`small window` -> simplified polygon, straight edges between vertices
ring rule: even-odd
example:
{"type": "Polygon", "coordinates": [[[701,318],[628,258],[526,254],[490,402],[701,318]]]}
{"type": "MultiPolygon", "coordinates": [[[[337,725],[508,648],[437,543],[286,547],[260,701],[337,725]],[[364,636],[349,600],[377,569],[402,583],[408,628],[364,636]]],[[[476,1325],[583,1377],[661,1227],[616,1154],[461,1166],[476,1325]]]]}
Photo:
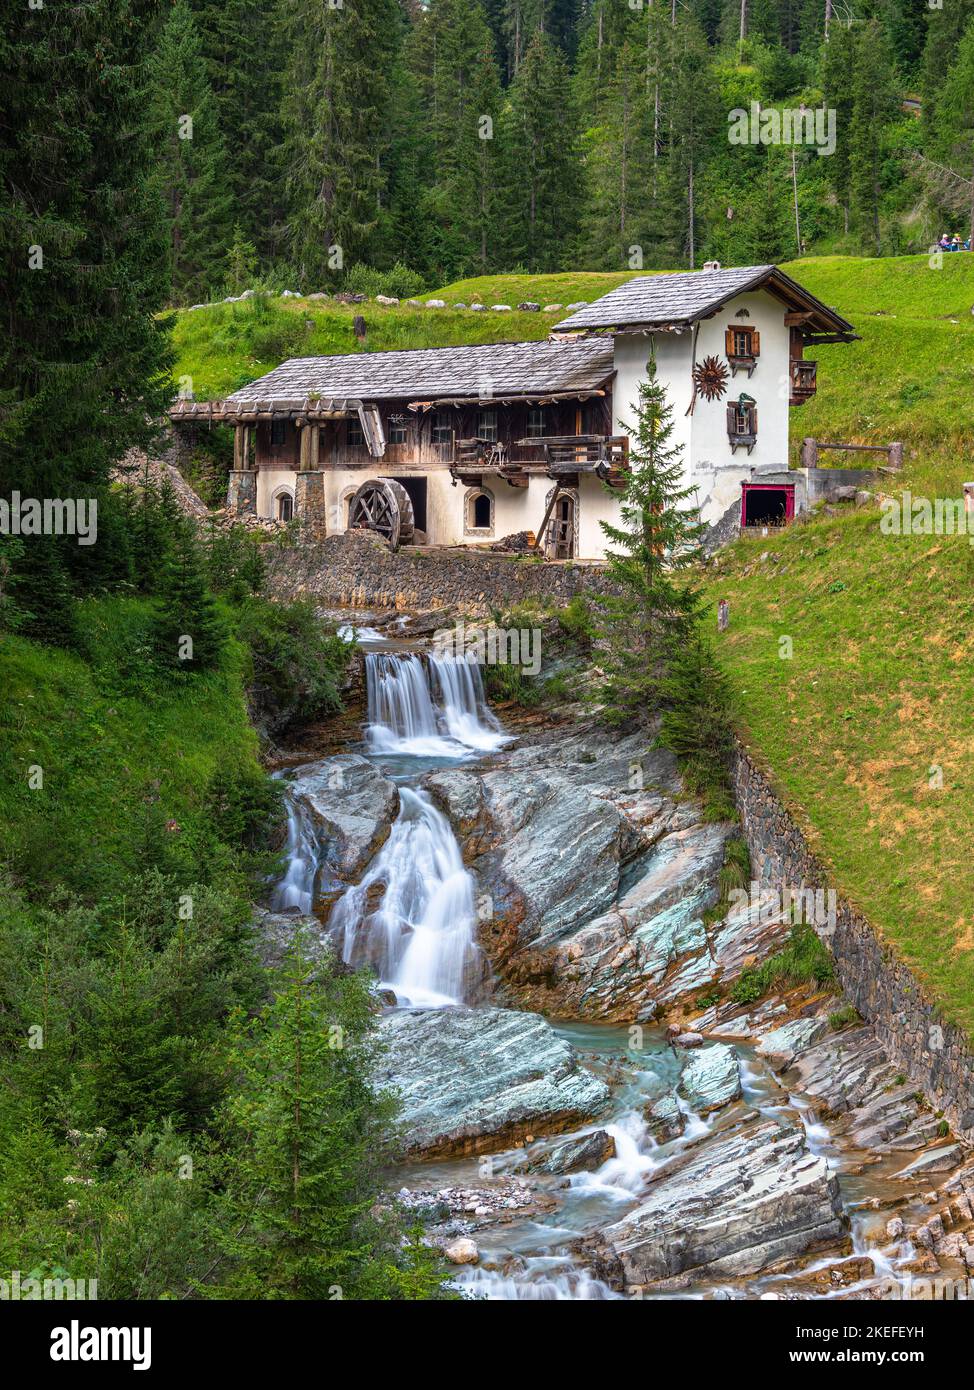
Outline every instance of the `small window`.
{"type": "Polygon", "coordinates": [[[759,356],[760,348],[759,332],[756,328],[745,325],[732,325],[725,330],[725,353],[729,360],[747,361],[755,359],[759,356]]]}
{"type": "Polygon", "coordinates": [[[271,447],[276,448],[280,447],[285,443],[286,431],[286,421],[282,419],[276,419],[271,421],[270,435],[270,441],[271,447]]]}
{"type": "Polygon", "coordinates": [[[293,499],[290,493],[285,493],[280,494],[277,500],[277,514],[279,519],[286,522],[292,521],[293,515],[293,499]]]}
{"type": "Polygon", "coordinates": [[[360,421],[357,419],[349,419],[347,425],[347,432],[346,439],[348,447],[361,447],[364,443],[364,435],[360,421]]]}
{"type": "Polygon", "coordinates": [[[543,437],[545,430],[544,412],[542,408],[530,408],[528,412],[527,429],[527,437],[532,438],[538,438],[543,437]]]}
{"type": "Polygon", "coordinates": [[[755,442],[757,434],[757,411],[756,402],[750,397],[743,395],[738,399],[727,404],[727,432],[733,448],[739,445],[746,445],[749,453],[755,442]]]}
{"type": "Polygon", "coordinates": [[[432,444],[444,446],[452,445],[453,437],[452,419],[449,413],[444,411],[437,411],[434,415],[432,427],[432,444]]]}
{"type": "Polygon", "coordinates": [[[477,422],[477,437],[492,442],[497,442],[497,411],[479,411],[477,422]]]}
{"type": "Polygon", "coordinates": [[[389,420],[388,435],[388,444],[393,445],[399,445],[408,443],[408,423],[404,416],[391,416],[389,420]]]}

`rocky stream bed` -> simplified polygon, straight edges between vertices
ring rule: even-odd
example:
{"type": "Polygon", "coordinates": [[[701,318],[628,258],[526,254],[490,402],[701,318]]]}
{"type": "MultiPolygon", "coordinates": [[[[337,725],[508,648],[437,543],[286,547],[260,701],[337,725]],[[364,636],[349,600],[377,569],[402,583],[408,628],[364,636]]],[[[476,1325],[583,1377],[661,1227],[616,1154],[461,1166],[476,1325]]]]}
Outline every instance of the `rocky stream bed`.
{"type": "Polygon", "coordinates": [[[406,1155],[395,1184],[457,1269],[456,1285],[471,1297],[601,1299],[632,1297],[887,1298],[907,1296],[925,1280],[965,1277],[974,1270],[974,1162],[908,1079],[895,1071],[868,1025],[841,1023],[843,999],[806,988],[735,1006],[727,991],[744,969],[782,946],[790,925],[762,899],[712,921],[729,825],[705,823],[697,803],[683,793],[673,760],[641,734],[612,737],[581,720],[500,724],[485,706],[479,682],[368,633],[369,711],[362,740],[344,750],[289,769],[289,869],[260,920],[271,953],[303,922],[353,964],[372,963],[386,1007],[379,1024],[387,1046],[380,1079],[400,1093],[406,1155]]]}

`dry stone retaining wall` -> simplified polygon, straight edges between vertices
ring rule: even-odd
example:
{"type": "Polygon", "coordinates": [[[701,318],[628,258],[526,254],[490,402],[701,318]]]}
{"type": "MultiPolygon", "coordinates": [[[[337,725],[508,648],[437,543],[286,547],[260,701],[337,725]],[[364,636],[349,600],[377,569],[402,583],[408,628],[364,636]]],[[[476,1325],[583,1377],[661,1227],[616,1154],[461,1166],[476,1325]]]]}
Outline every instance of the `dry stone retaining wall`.
{"type": "MultiPolygon", "coordinates": [[[[861,912],[837,895],[834,930],[817,926],[832,951],[844,993],[875,1030],[889,1058],[909,1075],[967,1140],[974,1140],[974,1057],[965,1031],[943,1022],[909,969],[900,961],[861,912]]],[[[788,888],[830,888],[827,874],[809,848],[801,830],[773,788],[770,780],[742,746],[735,755],[734,776],[735,794],[750,851],[754,878],[778,891],[788,888]]]]}

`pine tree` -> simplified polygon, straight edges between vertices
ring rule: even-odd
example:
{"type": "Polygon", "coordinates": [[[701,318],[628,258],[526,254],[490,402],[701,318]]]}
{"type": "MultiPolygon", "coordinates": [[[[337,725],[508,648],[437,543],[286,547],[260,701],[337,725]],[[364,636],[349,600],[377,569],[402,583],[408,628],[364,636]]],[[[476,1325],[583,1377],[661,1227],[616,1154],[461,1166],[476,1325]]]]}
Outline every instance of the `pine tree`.
{"type": "Polygon", "coordinates": [[[832,156],[823,162],[827,165],[826,173],[836,198],[843,210],[844,230],[848,232],[851,207],[852,172],[853,74],[855,64],[856,34],[852,28],[836,24],[831,27],[829,43],[822,49],[821,70],[824,106],[836,113],[836,147],[832,156]]]}
{"type": "Polygon", "coordinates": [[[872,243],[875,255],[882,255],[881,216],[883,191],[882,170],[885,128],[898,112],[899,100],[892,57],[887,39],[878,21],[874,19],[860,29],[855,45],[852,84],[853,101],[850,134],[850,171],[852,204],[863,233],[872,243]]]}
{"type": "Polygon", "coordinates": [[[239,296],[244,289],[252,286],[257,270],[257,254],[256,247],[244,237],[242,228],[239,222],[235,225],[232,241],[225,257],[225,277],[224,286],[229,294],[239,296]]]}
{"type": "Polygon", "coordinates": [[[280,257],[286,228],[281,196],[283,175],[281,110],[286,62],[280,0],[193,0],[223,145],[227,187],[231,196],[233,217],[245,240],[253,244],[261,261],[266,264],[280,257]]]}
{"type": "Polygon", "coordinates": [[[631,264],[631,247],[639,248],[636,268],[641,268],[644,251],[643,239],[650,222],[654,149],[653,112],[647,87],[644,54],[629,41],[622,48],[602,111],[602,124],[586,135],[586,164],[589,174],[591,198],[587,238],[594,264],[617,267],[631,264]]]}
{"type": "Polygon", "coordinates": [[[165,330],[152,315],[164,304],[167,288],[163,213],[149,179],[153,151],[147,135],[144,60],[147,25],[156,6],[131,0],[92,0],[77,9],[26,6],[0,34],[0,61],[4,74],[4,132],[0,144],[0,177],[6,194],[0,204],[0,301],[4,331],[0,337],[0,492],[18,488],[25,497],[79,497],[104,484],[115,461],[131,446],[150,443],[168,401],[169,346],[165,330]]]}
{"type": "Polygon", "coordinates": [[[764,169],[751,206],[747,234],[747,254],[752,263],[759,264],[775,263],[783,258],[786,252],[795,248],[794,217],[789,220],[787,170],[780,151],[769,145],[764,152],[764,169]]]}
{"type": "Polygon", "coordinates": [[[497,127],[501,98],[491,36],[479,4],[463,0],[432,0],[412,36],[410,48],[424,100],[434,178],[424,200],[424,211],[429,222],[434,261],[442,278],[450,279],[477,269],[482,274],[494,258],[498,149],[497,127]]]}
{"type": "Polygon", "coordinates": [[[502,201],[506,214],[505,252],[508,265],[522,264],[531,271],[550,272],[567,266],[575,248],[581,209],[581,169],[577,146],[577,126],[564,56],[539,32],[533,37],[509,94],[503,127],[505,165],[502,201]]]}
{"type": "Polygon", "coordinates": [[[974,247],[974,20],[972,20],[958,48],[956,59],[939,94],[940,134],[935,148],[949,173],[941,179],[941,201],[945,207],[966,213],[968,234],[974,247]]]}
{"type": "Polygon", "coordinates": [[[148,114],[157,152],[157,176],[169,217],[170,235],[169,259],[174,297],[180,302],[208,297],[220,287],[229,232],[230,198],[226,180],[225,153],[199,32],[186,0],[175,0],[151,64],[153,91],[148,114]]]}
{"type": "Polygon", "coordinates": [[[928,11],[926,36],[920,65],[921,115],[921,127],[926,143],[933,144],[940,134],[939,92],[954,61],[961,39],[974,15],[974,0],[952,0],[952,2],[928,11]]]}
{"type": "Polygon", "coordinates": [[[13,599],[19,615],[18,626],[21,633],[32,640],[52,646],[70,648],[75,647],[79,640],[77,610],[67,569],[64,541],[56,536],[37,535],[24,539],[16,566],[13,599]]]}
{"type": "Polygon", "coordinates": [[[673,651],[660,689],[662,708],[658,742],[677,756],[686,788],[704,798],[707,818],[713,820],[733,820],[736,814],[730,784],[729,768],[732,751],[731,699],[729,683],[709,644],[698,631],[693,631],[673,651]]]}
{"type": "Polygon", "coordinates": [[[360,0],[337,7],[324,0],[283,0],[286,44],[290,54],[283,111],[289,234],[288,249],[301,287],[318,290],[325,282],[337,283],[344,269],[358,262],[369,262],[379,237],[385,187],[392,85],[390,76],[401,39],[401,20],[396,0],[360,0]]]}
{"type": "Polygon", "coordinates": [[[604,664],[607,675],[606,700],[610,717],[623,718],[655,708],[669,657],[693,629],[699,600],[693,586],[681,577],[681,571],[692,562],[701,527],[691,501],[695,490],[683,486],[683,447],[673,442],[672,408],[657,374],[655,358],[649,358],[645,380],[640,381],[626,483],[621,493],[614,493],[619,503],[619,521],[599,523],[611,546],[607,554],[609,578],[621,592],[601,599],[608,656],[604,664]]]}
{"type": "Polygon", "coordinates": [[[161,666],[169,670],[194,673],[211,669],[217,665],[226,640],[225,628],[205,580],[205,562],[190,522],[173,516],[172,549],[164,564],[157,592],[158,599],[152,634],[153,649],[161,666]]]}
{"type": "Polygon", "coordinates": [[[665,114],[668,127],[668,197],[671,210],[671,226],[681,259],[692,269],[696,267],[699,248],[703,240],[699,226],[702,182],[707,163],[720,123],[716,85],[713,78],[711,57],[701,30],[692,19],[679,19],[674,34],[674,60],[665,114]]]}
{"type": "Polygon", "coordinates": [[[312,970],[298,942],[289,958],[273,1002],[252,1022],[240,1025],[232,1060],[238,1079],[225,1116],[233,1161],[227,1183],[223,1245],[229,1262],[220,1297],[311,1299],[429,1298],[439,1294],[440,1273],[433,1256],[414,1243],[398,1249],[399,1232],[393,1214],[375,1215],[382,1161],[389,1156],[392,1104],[373,1090],[372,1004],[367,981],[362,976],[338,975],[328,965],[312,970]]]}

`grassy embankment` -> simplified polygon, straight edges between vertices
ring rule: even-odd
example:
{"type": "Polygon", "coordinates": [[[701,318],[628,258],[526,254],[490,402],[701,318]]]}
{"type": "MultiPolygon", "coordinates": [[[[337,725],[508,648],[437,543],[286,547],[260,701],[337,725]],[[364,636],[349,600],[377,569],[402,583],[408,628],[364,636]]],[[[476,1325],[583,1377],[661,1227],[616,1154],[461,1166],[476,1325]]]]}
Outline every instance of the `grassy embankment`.
{"type": "MultiPolygon", "coordinates": [[[[731,625],[719,646],[735,687],[740,720],[751,746],[767,761],[841,890],[860,906],[942,1005],[944,1014],[974,1033],[974,608],[974,551],[965,537],[894,537],[881,534],[877,509],[828,515],[769,540],[743,540],[728,551],[709,583],[709,597],[731,600],[731,625]],[[790,660],[778,656],[785,636],[794,644],[790,660]]],[[[788,263],[784,268],[854,323],[862,342],[818,348],[819,393],[792,418],[793,455],[803,435],[882,444],[900,438],[907,447],[903,475],[886,486],[930,497],[959,496],[962,481],[974,477],[970,446],[974,427],[974,257],[957,253],[932,270],[926,257],[880,260],[834,257],[788,263]]],[[[370,349],[543,337],[559,315],[343,306],[278,300],[267,314],[268,325],[294,320],[301,347],[247,359],[238,348],[258,319],[247,306],[223,306],[181,315],[175,332],[181,370],[194,374],[198,396],[225,391],[293,354],[355,350],[351,318],[366,314],[370,349]]],[[[497,276],[446,286],[435,297],[489,303],[592,300],[627,276],[497,276]]]]}

